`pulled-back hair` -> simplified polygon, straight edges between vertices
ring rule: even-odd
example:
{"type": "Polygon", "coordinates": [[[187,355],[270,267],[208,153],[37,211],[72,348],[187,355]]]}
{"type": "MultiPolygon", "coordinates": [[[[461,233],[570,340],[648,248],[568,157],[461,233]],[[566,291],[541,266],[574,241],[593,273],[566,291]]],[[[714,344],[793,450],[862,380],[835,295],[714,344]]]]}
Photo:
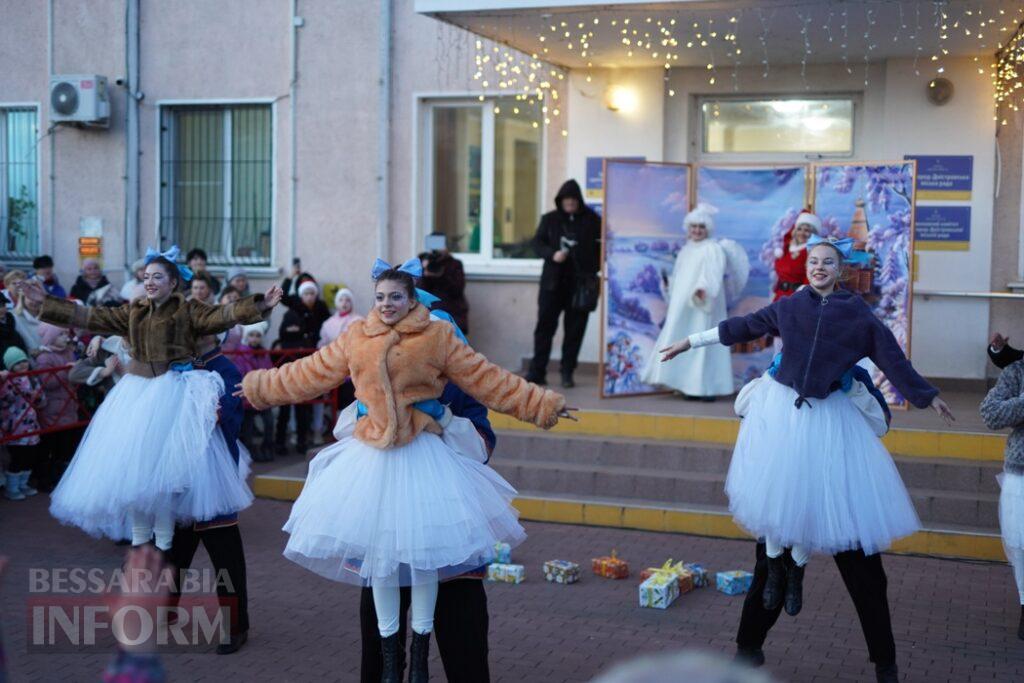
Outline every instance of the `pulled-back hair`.
{"type": "Polygon", "coordinates": [[[821,241],[809,246],[807,254],[809,254],[811,250],[820,246],[825,246],[830,248],[837,255],[839,266],[841,267],[845,264],[846,258],[837,246],[832,242],[825,240],[826,241],[821,241]]]}
{"type": "Polygon", "coordinates": [[[409,274],[403,271],[396,269],[390,269],[385,271],[375,278],[375,284],[385,281],[392,281],[401,283],[404,288],[411,299],[415,299],[415,292],[416,284],[414,278],[409,274]]]}
{"type": "Polygon", "coordinates": [[[166,258],[162,256],[157,256],[150,261],[147,265],[158,264],[164,269],[169,278],[173,280],[177,283],[174,287],[181,286],[182,280],[177,265],[166,258]]]}

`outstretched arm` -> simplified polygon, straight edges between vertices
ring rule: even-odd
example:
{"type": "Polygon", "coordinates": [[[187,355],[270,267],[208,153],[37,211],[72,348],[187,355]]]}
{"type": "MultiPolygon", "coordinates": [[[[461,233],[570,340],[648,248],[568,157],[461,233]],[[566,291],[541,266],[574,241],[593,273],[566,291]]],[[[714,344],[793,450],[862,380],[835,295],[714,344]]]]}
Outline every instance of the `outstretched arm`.
{"type": "Polygon", "coordinates": [[[557,424],[560,415],[565,416],[565,398],[559,394],[542,388],[490,362],[486,358],[458,339],[450,326],[445,325],[443,337],[446,349],[445,376],[468,394],[493,410],[510,415],[522,421],[529,422],[547,430],[557,424]]]}
{"type": "Polygon", "coordinates": [[[128,335],[128,328],[130,303],[115,308],[82,306],[69,300],[46,295],[40,283],[33,280],[20,283],[20,290],[26,299],[42,305],[40,320],[62,327],[72,327],[88,330],[95,333],[105,334],[128,335]]]}
{"type": "Polygon", "coordinates": [[[263,320],[282,298],[283,292],[279,287],[273,286],[263,295],[256,295],[228,304],[212,306],[193,300],[189,301],[191,321],[196,331],[201,335],[218,334],[229,330],[238,324],[254,324],[263,320]]]}
{"type": "Polygon", "coordinates": [[[247,373],[243,379],[241,394],[259,411],[274,405],[299,403],[313,399],[342,384],[350,375],[346,348],[347,332],[314,354],[269,370],[258,370],[247,373]]]}

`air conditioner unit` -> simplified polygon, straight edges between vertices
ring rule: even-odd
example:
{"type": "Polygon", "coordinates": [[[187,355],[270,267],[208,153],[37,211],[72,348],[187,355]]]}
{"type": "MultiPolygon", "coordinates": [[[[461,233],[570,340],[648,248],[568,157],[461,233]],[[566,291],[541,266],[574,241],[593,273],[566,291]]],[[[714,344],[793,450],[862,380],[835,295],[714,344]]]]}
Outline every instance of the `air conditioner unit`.
{"type": "Polygon", "coordinates": [[[55,123],[76,123],[90,126],[109,127],[110,107],[106,77],[97,75],[55,75],[50,77],[50,122],[55,123]]]}

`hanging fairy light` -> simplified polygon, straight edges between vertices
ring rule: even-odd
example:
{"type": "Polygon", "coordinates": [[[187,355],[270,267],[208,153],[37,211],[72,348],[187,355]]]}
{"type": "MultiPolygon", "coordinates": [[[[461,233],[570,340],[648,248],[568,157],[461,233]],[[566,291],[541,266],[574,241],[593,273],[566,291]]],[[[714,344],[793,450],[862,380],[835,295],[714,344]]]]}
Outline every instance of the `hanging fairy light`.
{"type": "MultiPolygon", "coordinates": [[[[994,89],[994,96],[997,109],[997,116],[1000,109],[1004,107],[1014,112],[1020,111],[1024,85],[1024,22],[1020,22],[1016,29],[997,54],[992,76],[994,89]]],[[[1001,125],[1007,125],[1007,118],[1002,118],[1001,125]]]]}

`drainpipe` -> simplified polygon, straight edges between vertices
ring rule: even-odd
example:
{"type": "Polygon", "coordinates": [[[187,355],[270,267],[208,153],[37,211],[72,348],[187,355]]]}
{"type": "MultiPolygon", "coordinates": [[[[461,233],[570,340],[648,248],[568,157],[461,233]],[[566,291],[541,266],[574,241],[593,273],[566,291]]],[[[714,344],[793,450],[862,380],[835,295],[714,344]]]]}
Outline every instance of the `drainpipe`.
{"type": "Polygon", "coordinates": [[[379,47],[379,66],[378,163],[377,181],[378,185],[378,218],[376,248],[376,255],[387,260],[390,252],[390,173],[391,159],[390,136],[391,112],[391,85],[393,10],[393,0],[381,0],[381,9],[379,47]]]}
{"type": "Polygon", "coordinates": [[[139,91],[139,70],[140,54],[139,50],[140,10],[139,0],[128,0],[126,12],[126,112],[127,116],[126,125],[125,222],[125,271],[131,274],[131,266],[138,257],[140,188],[139,166],[140,142],[139,115],[139,103],[143,95],[139,91]]]}
{"type": "Polygon", "coordinates": [[[297,145],[296,104],[298,73],[297,55],[298,47],[298,29],[304,24],[304,20],[297,14],[298,0],[291,0],[290,62],[289,103],[290,188],[289,193],[289,250],[290,256],[289,263],[297,257],[297,225],[296,221],[297,203],[297,145]]]}
{"type": "MultiPolygon", "coordinates": [[[[55,129],[48,127],[49,171],[48,245],[45,251],[49,253],[55,253],[55,220],[56,192],[55,188],[56,180],[56,140],[55,129]]],[[[47,9],[47,52],[48,74],[51,78],[54,74],[54,0],[48,0],[47,9]]],[[[39,246],[42,247],[42,239],[39,246]]],[[[48,108],[53,105],[47,104],[48,108]]]]}

